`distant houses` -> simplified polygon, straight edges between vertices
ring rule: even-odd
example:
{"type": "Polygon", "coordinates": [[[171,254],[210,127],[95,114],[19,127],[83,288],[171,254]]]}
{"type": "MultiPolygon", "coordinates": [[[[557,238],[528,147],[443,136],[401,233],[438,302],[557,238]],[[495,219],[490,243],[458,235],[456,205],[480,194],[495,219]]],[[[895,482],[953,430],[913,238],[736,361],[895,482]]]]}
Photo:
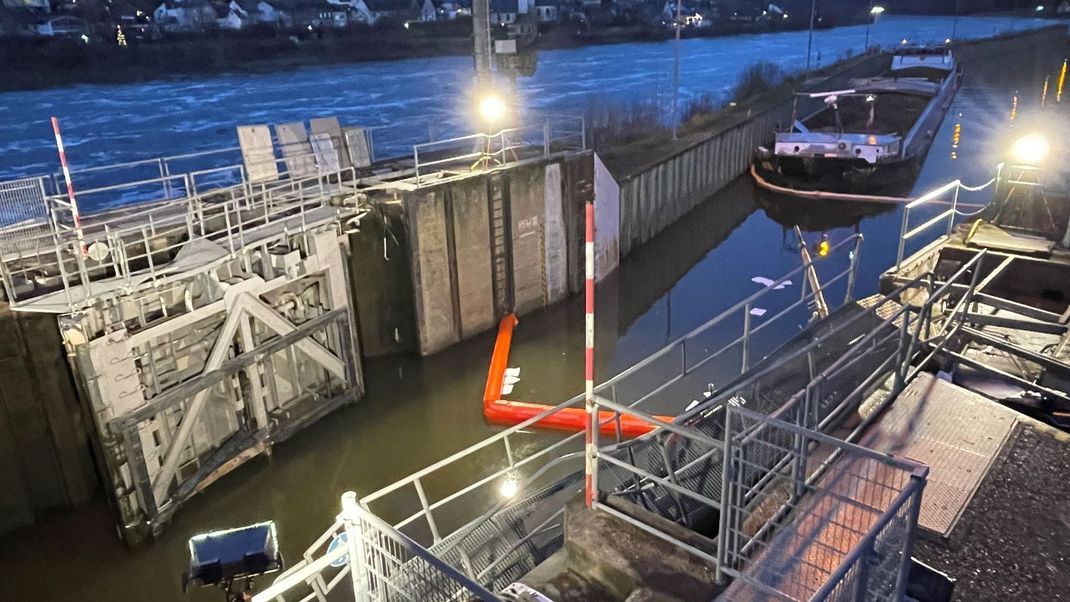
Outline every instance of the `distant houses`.
{"type": "MultiPolygon", "coordinates": [[[[252,30],[252,35],[277,31],[295,35],[364,26],[409,28],[416,23],[447,22],[471,15],[471,0],[0,0],[0,35],[44,38],[77,37],[87,41],[115,41],[118,28],[131,40],[150,40],[170,36],[188,37],[215,32],[230,34],[252,30]]],[[[585,28],[646,23],[670,27],[676,16],[676,0],[490,0],[490,22],[497,26],[512,26],[522,21],[534,22],[544,26],[571,21],[583,23],[585,28]]],[[[758,22],[783,15],[782,9],[766,0],[682,0],[681,18],[686,27],[705,27],[722,22],[741,21],[758,22]]],[[[1070,0],[1064,0],[1058,7],[1070,12],[1070,0]]]]}

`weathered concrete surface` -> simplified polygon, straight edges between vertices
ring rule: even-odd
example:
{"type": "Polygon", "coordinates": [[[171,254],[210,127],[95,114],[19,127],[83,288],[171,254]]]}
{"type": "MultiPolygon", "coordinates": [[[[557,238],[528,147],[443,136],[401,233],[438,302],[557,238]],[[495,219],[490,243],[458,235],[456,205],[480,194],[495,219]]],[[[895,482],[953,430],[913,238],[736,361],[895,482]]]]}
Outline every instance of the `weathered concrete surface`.
{"type": "Polygon", "coordinates": [[[415,297],[416,321],[421,353],[426,354],[434,353],[459,340],[456,316],[454,312],[452,279],[446,227],[445,204],[441,188],[410,197],[407,209],[409,216],[409,234],[415,297]]]}
{"type": "Polygon", "coordinates": [[[0,483],[4,490],[0,498],[0,533],[32,523],[41,512],[53,508],[77,505],[89,499],[97,484],[82,415],[54,316],[34,314],[13,313],[5,306],[0,312],[0,483]]]}
{"type": "MultiPolygon", "coordinates": [[[[584,507],[581,500],[575,499],[566,507],[565,544],[562,550],[520,580],[557,602],[636,601],[647,600],[673,601],[712,600],[721,590],[714,582],[715,568],[699,558],[603,511],[593,511],[584,507]]],[[[675,536],[700,538],[675,524],[665,525],[658,523],[658,527],[667,527],[675,536]]],[[[632,508],[632,512],[642,513],[642,509],[632,508]]]]}
{"type": "Polygon", "coordinates": [[[563,186],[561,165],[555,163],[546,166],[544,184],[545,202],[544,231],[546,296],[547,302],[554,303],[565,298],[568,293],[568,251],[563,199],[563,186]]]}
{"type": "Polygon", "coordinates": [[[397,206],[381,208],[376,217],[363,220],[357,233],[351,234],[349,239],[350,251],[349,263],[351,291],[359,332],[361,349],[365,357],[373,357],[417,349],[410,257],[403,216],[397,206]]]}
{"type": "Polygon", "coordinates": [[[460,337],[466,338],[490,328],[497,324],[495,320],[489,209],[486,183],[483,179],[463,180],[450,188],[450,203],[452,208],[454,239],[457,258],[456,266],[459,307],[460,337]]]}
{"type": "Polygon", "coordinates": [[[543,228],[545,211],[544,168],[541,164],[514,168],[508,172],[511,231],[512,241],[513,297],[515,312],[524,313],[545,305],[544,285],[545,263],[543,228]]]}
{"type": "MultiPolygon", "coordinates": [[[[596,183],[594,153],[581,153],[562,159],[532,161],[490,173],[430,185],[418,191],[402,193],[411,270],[412,294],[419,353],[426,355],[493,327],[504,314],[512,311],[522,315],[558,301],[580,290],[584,269],[584,190],[595,189],[599,239],[598,277],[603,281],[615,271],[619,257],[617,187],[607,169],[601,167],[601,184],[596,183]],[[500,201],[504,230],[495,237],[495,204],[500,201]],[[494,197],[497,185],[501,187],[501,198],[494,197]]],[[[371,305],[391,302],[379,298],[371,305]]],[[[362,317],[370,310],[360,307],[362,317]]],[[[362,323],[362,334],[369,329],[362,323]]]]}

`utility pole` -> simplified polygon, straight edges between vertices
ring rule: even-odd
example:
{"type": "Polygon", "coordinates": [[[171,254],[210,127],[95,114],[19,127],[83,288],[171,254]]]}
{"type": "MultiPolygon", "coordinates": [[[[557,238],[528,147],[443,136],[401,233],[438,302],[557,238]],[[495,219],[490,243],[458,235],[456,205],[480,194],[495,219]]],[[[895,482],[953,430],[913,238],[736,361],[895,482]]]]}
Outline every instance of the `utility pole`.
{"type": "Polygon", "coordinates": [[[811,5],[809,28],[806,67],[804,73],[804,78],[809,75],[811,63],[811,57],[816,10],[816,0],[812,0],[811,5]]]}
{"type": "Polygon", "coordinates": [[[681,22],[682,0],[677,0],[676,5],[676,14],[674,24],[675,29],[674,62],[674,85],[673,100],[672,123],[672,140],[678,140],[679,100],[680,76],[680,52],[681,30],[681,22]]]}
{"type": "Polygon", "coordinates": [[[484,92],[489,89],[491,84],[492,54],[489,15],[489,8],[490,0],[473,0],[472,7],[474,42],[474,53],[477,90],[484,92]]]}

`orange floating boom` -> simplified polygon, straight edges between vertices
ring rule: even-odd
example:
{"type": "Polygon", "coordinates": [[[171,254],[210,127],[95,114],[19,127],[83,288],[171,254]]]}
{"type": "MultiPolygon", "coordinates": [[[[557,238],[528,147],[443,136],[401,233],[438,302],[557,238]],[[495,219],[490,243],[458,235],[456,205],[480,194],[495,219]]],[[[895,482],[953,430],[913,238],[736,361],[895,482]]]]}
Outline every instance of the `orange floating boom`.
{"type": "MultiPolygon", "coordinates": [[[[492,355],[483,400],[483,411],[485,419],[492,423],[512,426],[524,422],[552,409],[550,405],[501,399],[501,392],[508,363],[513,331],[519,321],[514,314],[509,314],[500,321],[498,334],[492,355]]],[[[584,407],[572,407],[558,410],[535,423],[534,427],[575,432],[583,431],[588,419],[584,407]]],[[[621,435],[629,437],[637,437],[653,431],[657,426],[631,416],[621,415],[620,420],[621,435]]],[[[612,436],[616,434],[616,421],[613,412],[600,411],[598,419],[602,434],[612,436]]],[[[671,421],[671,417],[657,416],[658,420],[671,421]]]]}

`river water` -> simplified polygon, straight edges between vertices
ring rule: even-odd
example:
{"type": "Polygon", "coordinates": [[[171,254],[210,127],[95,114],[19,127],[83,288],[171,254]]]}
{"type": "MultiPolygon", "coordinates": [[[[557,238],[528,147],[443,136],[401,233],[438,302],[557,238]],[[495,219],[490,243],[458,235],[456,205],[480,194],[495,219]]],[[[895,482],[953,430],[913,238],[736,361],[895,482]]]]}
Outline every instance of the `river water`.
{"type": "MultiPolygon", "coordinates": [[[[41,524],[0,538],[0,600],[218,600],[218,592],[181,593],[180,576],[186,562],[185,540],[196,533],[272,518],[278,522],[284,555],[292,561],[333,521],[342,491],[371,492],[497,431],[482,420],[480,402],[493,336],[491,332],[429,358],[389,357],[366,362],[367,396],[275,448],[273,456],[252,460],[190,501],[158,540],[133,551],[118,543],[105,501],[50,516],[41,524]]],[[[5,117],[0,164],[10,174],[43,169],[50,160],[44,114],[63,115],[79,161],[102,162],[136,157],[148,150],[171,153],[202,145],[218,146],[233,138],[232,123],[253,120],[286,121],[329,110],[351,120],[367,117],[367,123],[441,108],[458,84],[436,79],[437,92],[429,82],[440,69],[467,67],[465,59],[444,59],[329,67],[268,75],[239,75],[113,87],[84,86],[40,92],[0,95],[5,117]],[[386,69],[402,73],[410,65],[412,72],[385,79],[386,69]],[[167,133],[147,140],[147,131],[167,133]]],[[[622,262],[618,275],[599,288],[599,378],[621,370],[755,291],[754,276],[776,277],[799,266],[788,229],[799,224],[811,240],[824,231],[836,242],[856,231],[865,234],[857,295],[875,293],[878,275],[894,261],[901,215],[898,208],[859,211],[851,207],[769,198],[743,177],[622,262]]],[[[1038,100],[1045,76],[1054,77],[1058,64],[1036,73],[1001,66],[987,73],[968,73],[915,186],[918,193],[955,178],[978,184],[990,178],[1010,133],[1009,115],[1016,96],[1022,113],[1038,100]]],[[[648,73],[669,66],[670,44],[609,46],[543,53],[538,76],[522,85],[532,104],[562,109],[583,104],[578,88],[622,96],[642,94],[648,73]]],[[[516,398],[561,401],[582,389],[583,309],[576,298],[526,317],[518,328],[511,364],[523,367],[516,398]]],[[[805,33],[685,41],[685,78],[689,95],[730,85],[745,58],[760,54],[791,64],[805,55],[805,33]]],[[[942,39],[950,30],[950,19],[884,18],[873,33],[882,43],[921,33],[942,39]]],[[[817,33],[823,58],[862,42],[861,27],[817,33]]],[[[1010,19],[961,19],[961,34],[986,35],[1012,27],[1010,19]]]]}
{"type": "MultiPolygon", "coordinates": [[[[434,124],[438,136],[471,132],[465,125],[472,72],[470,58],[459,56],[325,66],[262,74],[239,73],[121,85],[88,85],[0,94],[0,180],[56,171],[58,167],[49,116],[59,116],[72,169],[236,146],[235,125],[255,123],[281,123],[325,115],[338,115],[344,124],[391,127],[376,131],[376,142],[397,151],[407,142],[427,140],[429,124],[434,124]]],[[[670,42],[597,46],[540,52],[536,75],[519,81],[519,102],[529,111],[582,115],[592,97],[611,104],[667,99],[674,52],[670,42]]],[[[807,31],[798,31],[719,38],[686,40],[681,43],[681,105],[704,94],[723,95],[735,85],[741,72],[757,58],[777,63],[787,71],[800,71],[806,63],[807,31]]],[[[955,27],[952,18],[883,15],[871,29],[871,43],[891,47],[906,38],[913,43],[941,42],[955,32],[961,40],[1052,23],[1037,19],[963,17],[955,27]]],[[[814,65],[828,64],[849,52],[858,52],[866,41],[864,25],[816,31],[814,38],[814,65]]]]}

